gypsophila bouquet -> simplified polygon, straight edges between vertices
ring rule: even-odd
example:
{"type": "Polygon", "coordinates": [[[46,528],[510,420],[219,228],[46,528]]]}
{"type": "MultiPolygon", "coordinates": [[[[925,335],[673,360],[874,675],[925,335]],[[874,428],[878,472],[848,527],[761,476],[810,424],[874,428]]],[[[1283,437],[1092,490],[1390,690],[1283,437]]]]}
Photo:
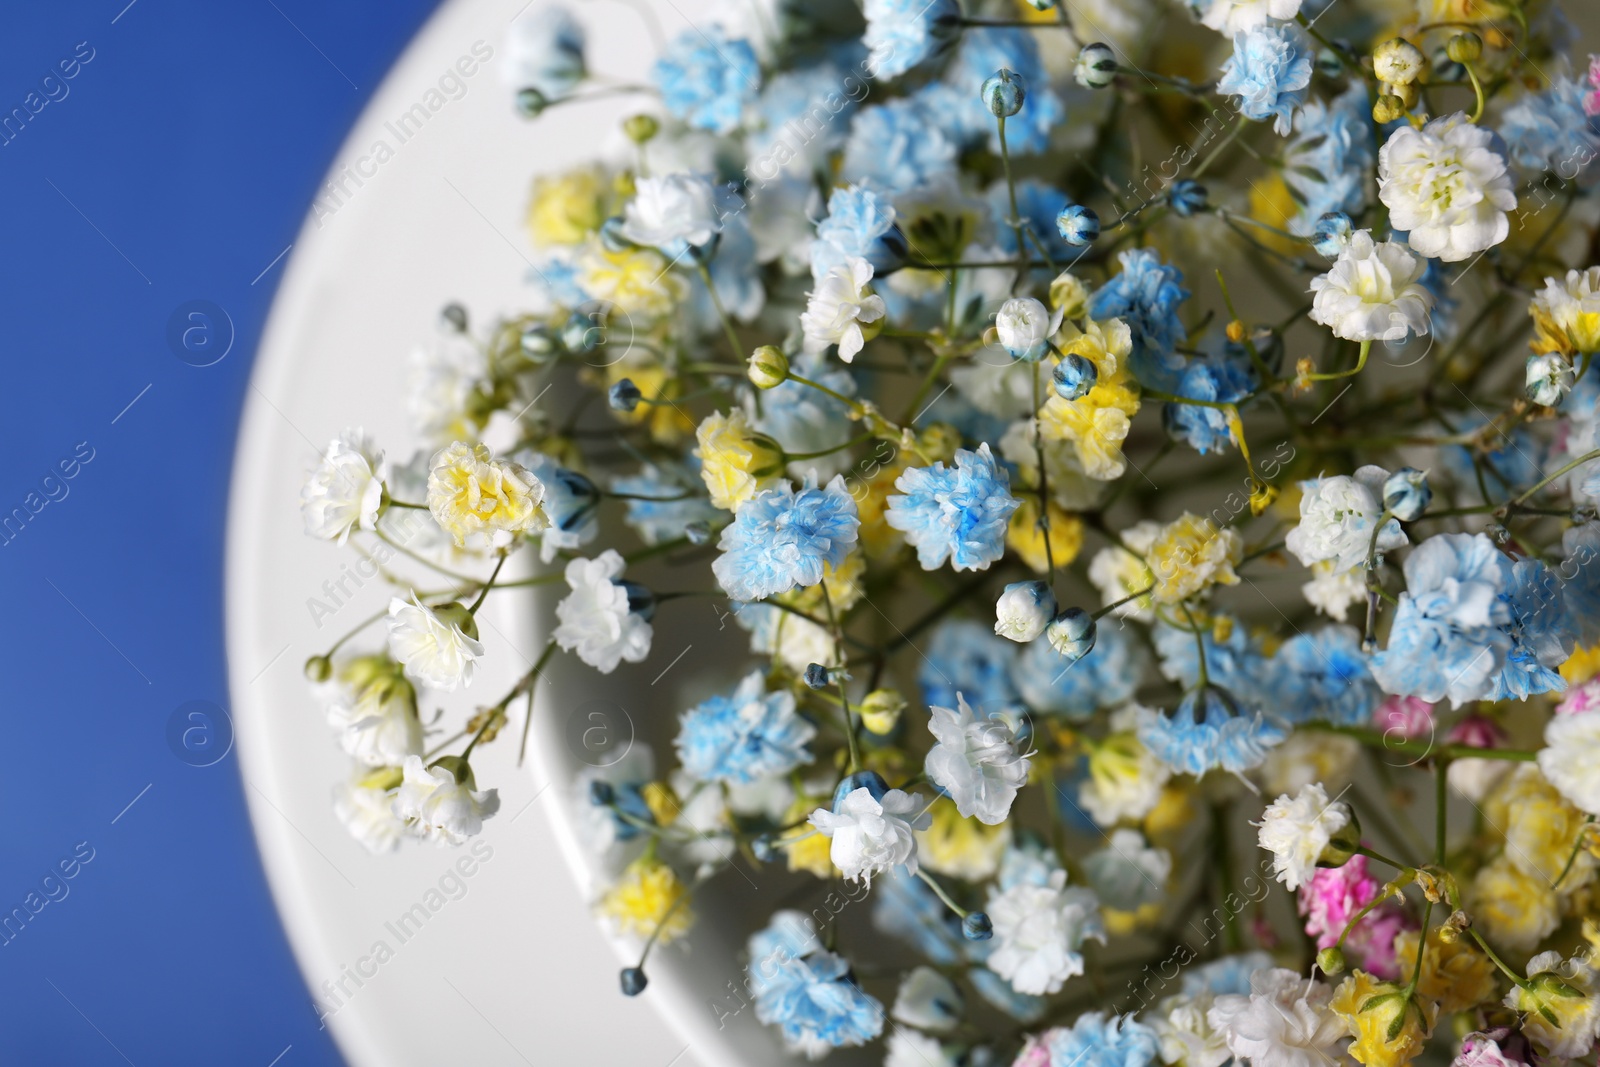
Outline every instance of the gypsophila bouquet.
{"type": "Polygon", "coordinates": [[[671,39],[641,86],[592,75],[581,27],[562,10],[531,10],[514,25],[506,73],[523,115],[630,91],[641,104],[589,164],[532,180],[527,305],[480,329],[454,304],[414,369],[410,412],[424,447],[400,464],[358,430],[333,440],[302,493],[307,532],[344,545],[399,545],[433,577],[395,583],[389,610],[307,663],[353,771],[335,801],[352,834],[377,852],[414,837],[459,846],[498,813],[498,794],[474,776],[473,754],[541,713],[537,681],[554,664],[654,675],[656,627],[694,625],[708,598],[737,622],[738,648],[665,710],[673,743],[578,775],[586,839],[612,873],[594,908],[640,954],[620,985],[643,992],[649,954],[710,920],[695,899],[713,879],[753,871],[774,887],[748,940],[740,999],[795,1052],[873,1045],[887,1064],[1044,1067],[1399,1066],[1423,1055],[1463,1067],[1510,1067],[1590,1057],[1600,1030],[1600,835],[1600,384],[1590,367],[1600,343],[1600,60],[1580,61],[1560,7],[1540,0],[1102,0],[777,2],[740,25],[703,25],[671,39]],[[496,589],[547,586],[541,656],[519,683],[461,723],[424,726],[421,695],[470,687],[485,652],[475,616],[496,589]],[[845,930],[822,897],[863,901],[871,923],[845,930]]]}

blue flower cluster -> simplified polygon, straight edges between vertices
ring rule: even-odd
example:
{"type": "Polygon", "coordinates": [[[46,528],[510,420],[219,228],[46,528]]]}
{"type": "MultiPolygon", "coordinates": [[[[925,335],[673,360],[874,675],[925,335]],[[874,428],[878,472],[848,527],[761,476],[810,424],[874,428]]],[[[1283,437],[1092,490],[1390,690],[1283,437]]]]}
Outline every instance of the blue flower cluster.
{"type": "Polygon", "coordinates": [[[672,40],[651,71],[667,111],[696,128],[728,134],[743,122],[746,108],[756,101],[761,81],[761,68],[751,44],[743,39],[730,39],[719,26],[685,30],[672,40]]]}
{"type": "Polygon", "coordinates": [[[881,1002],[859,988],[844,957],[821,949],[805,917],[792,912],[779,912],[767,928],[752,936],[749,942],[751,984],[755,997],[756,1017],[763,1023],[778,1027],[787,1047],[815,1058],[833,1048],[863,1045],[882,1032],[885,1014],[881,1002]]]}
{"type": "Polygon", "coordinates": [[[1159,759],[1178,772],[1199,776],[1215,768],[1238,774],[1261,765],[1269,751],[1288,736],[1284,724],[1257,711],[1252,715],[1231,705],[1221,690],[1209,686],[1188,692],[1172,717],[1147,709],[1140,709],[1137,734],[1141,742],[1159,759]]]}
{"type": "Polygon", "coordinates": [[[952,174],[957,155],[957,145],[944,132],[935,114],[920,99],[902,97],[862,108],[855,116],[846,145],[841,169],[844,179],[857,183],[868,183],[893,195],[903,194],[935,183],[952,174]]]}
{"type": "Polygon", "coordinates": [[[699,461],[691,453],[682,465],[645,464],[637,474],[612,478],[611,489],[616,494],[626,494],[626,521],[646,544],[652,545],[682,537],[686,528],[695,523],[711,523],[721,515],[704,494],[704,487],[696,469],[699,461]]]}
{"type": "MultiPolygon", "coordinates": [[[[1600,116],[1590,116],[1583,106],[1589,88],[1587,82],[1558,74],[1545,91],[1529,94],[1505,111],[1499,128],[1516,162],[1532,170],[1549,171],[1566,180],[1577,179],[1600,152],[1600,116]]],[[[1595,171],[1589,171],[1582,179],[1592,183],[1595,171]]]]}
{"type": "Polygon", "coordinates": [[[1370,106],[1365,86],[1357,83],[1326,104],[1317,99],[1305,103],[1295,118],[1295,135],[1285,148],[1282,175],[1303,206],[1289,226],[1290,232],[1309,237],[1322,215],[1335,211],[1357,217],[1365,207],[1367,178],[1374,162],[1370,106]]]}
{"type": "Polygon", "coordinates": [[[1087,720],[1096,710],[1119,707],[1131,700],[1148,661],[1143,645],[1124,627],[1102,626],[1098,631],[1095,646],[1085,657],[1069,662],[1046,641],[1032,641],[1024,647],[1011,672],[1015,687],[1029,708],[1039,713],[1058,714],[1074,720],[1087,720]]]}
{"type": "MultiPolygon", "coordinates": [[[[1243,401],[1258,385],[1254,369],[1242,347],[1224,341],[1218,353],[1188,360],[1170,387],[1172,395],[1210,403],[1237,403],[1243,401]]],[[[1168,403],[1163,409],[1163,421],[1169,436],[1188,444],[1203,455],[1234,445],[1227,412],[1218,408],[1194,404],[1168,403]]]]}
{"type": "Polygon", "coordinates": [[[1122,252],[1119,257],[1122,269],[1092,295],[1088,313],[1095,319],[1122,318],[1130,328],[1133,344],[1132,370],[1138,381],[1158,388],[1182,368],[1183,361],[1175,356],[1175,348],[1187,334],[1178,314],[1179,307],[1191,294],[1183,286],[1183,274],[1175,267],[1163,263],[1154,249],[1140,248],[1122,252]]]}
{"type": "Polygon", "coordinates": [[[1048,1032],[1047,1047],[1052,1065],[1078,1065],[1082,1067],[1147,1067],[1156,1061],[1160,1048],[1160,1042],[1154,1030],[1128,1016],[1107,1015],[1100,1012],[1087,1012],[1078,1016],[1071,1028],[1059,1028],[1048,1032]]]}
{"type": "Polygon", "coordinates": [[[1291,130],[1294,110],[1303,103],[1313,68],[1313,56],[1303,32],[1289,24],[1269,24],[1234,36],[1234,53],[1225,64],[1216,88],[1219,93],[1237,96],[1237,110],[1247,118],[1258,121],[1273,119],[1275,132],[1287,136],[1291,130]]]}
{"type": "Polygon", "coordinates": [[[821,489],[812,483],[797,491],[788,483],[765,491],[740,506],[732,523],[723,529],[719,544],[722,554],[711,566],[724,590],[736,600],[751,601],[822,582],[825,565],[839,566],[856,541],[859,524],[856,505],[840,476],[821,489]]]}
{"type": "MultiPolygon", "coordinates": [[[[918,681],[926,706],[956,708],[958,694],[979,714],[990,714],[1017,706],[1020,697],[1013,681],[1013,671],[1018,655],[1017,645],[995,635],[987,625],[970,619],[954,619],[940,623],[918,663],[918,681]]],[[[1060,656],[1044,642],[1034,642],[1048,650],[1059,660],[1060,656]]]]}
{"type": "Polygon", "coordinates": [[[815,727],[797,713],[794,694],[787,690],[767,692],[764,675],[755,671],[745,677],[730,696],[715,696],[684,713],[675,745],[682,767],[696,780],[749,784],[774,775],[782,775],[812,760],[806,746],[815,734],[815,727]]]}
{"type": "Polygon", "coordinates": [[[871,49],[870,62],[878,77],[895,78],[925,64],[949,47],[960,34],[961,9],[957,0],[866,0],[864,13],[867,23],[863,41],[871,49]]]}
{"type": "Polygon", "coordinates": [[[997,464],[986,441],[975,451],[957,450],[952,468],[939,461],[927,468],[908,468],[895,483],[901,494],[890,496],[884,521],[904,534],[906,541],[916,549],[920,565],[926,570],[936,569],[948,560],[956,571],[985,569],[1003,555],[1010,516],[1021,505],[1010,493],[1008,475],[997,464]]]}
{"type": "Polygon", "coordinates": [[[817,224],[815,238],[811,246],[811,269],[814,280],[821,280],[835,267],[852,257],[864,258],[879,274],[905,261],[906,241],[895,225],[895,210],[888,198],[866,185],[838,187],[828,198],[828,216],[817,224]]]}

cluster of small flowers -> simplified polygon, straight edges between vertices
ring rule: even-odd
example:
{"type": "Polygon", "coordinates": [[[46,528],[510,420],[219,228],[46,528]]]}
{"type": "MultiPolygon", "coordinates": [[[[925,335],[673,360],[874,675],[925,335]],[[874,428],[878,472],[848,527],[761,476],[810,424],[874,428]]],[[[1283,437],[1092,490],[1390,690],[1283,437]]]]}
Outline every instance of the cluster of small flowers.
{"type": "MultiPolygon", "coordinates": [[[[582,168],[534,179],[526,226],[533,257],[526,308],[477,331],[456,305],[413,367],[410,410],[422,450],[395,465],[358,429],[333,440],[302,494],[308,533],[432,573],[420,587],[393,573],[385,646],[316,656],[307,665],[354,773],[335,795],[339,818],[374,851],[413,836],[459,845],[497,812],[497,791],[478,789],[471,758],[520,711],[533,721],[538,680],[559,652],[600,673],[660,680],[653,628],[707,594],[731,606],[741,668],[685,681],[667,770],[644,743],[573,783],[582,838],[609,875],[594,907],[640,954],[620,985],[639,995],[653,947],[690,936],[708,883],[741,864],[782,880],[758,929],[741,929],[755,1016],[799,1054],[880,1042],[888,1066],[1317,1067],[1318,1060],[1401,1067],[1430,1049],[1461,1067],[1512,1067],[1589,1056],[1600,1034],[1600,834],[1600,382],[1600,266],[1588,265],[1600,226],[1600,57],[1577,79],[1557,5],[1509,0],[1071,0],[868,0],[857,9],[770,3],[753,25],[696,27],[669,42],[613,148],[582,168]],[[565,581],[535,667],[452,736],[429,742],[418,693],[469,687],[485,654],[476,615],[494,590],[565,581]],[[837,891],[870,903],[872,927],[839,928],[796,902],[837,891]],[[1294,937],[1265,898],[1280,883],[1294,898],[1294,937]]],[[[506,74],[527,117],[591,96],[585,34],[571,14],[544,8],[517,20],[506,74]]]]}

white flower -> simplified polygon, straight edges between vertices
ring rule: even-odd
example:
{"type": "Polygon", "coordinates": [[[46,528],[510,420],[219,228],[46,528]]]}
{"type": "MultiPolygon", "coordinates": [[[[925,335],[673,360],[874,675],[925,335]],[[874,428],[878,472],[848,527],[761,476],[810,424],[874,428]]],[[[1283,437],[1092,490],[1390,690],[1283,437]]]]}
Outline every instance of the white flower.
{"type": "Polygon", "coordinates": [[[837,344],[840,358],[850,363],[867,341],[882,328],[887,308],[882,298],[874,294],[869,286],[874,270],[864,258],[848,257],[845,262],[832,268],[809,295],[807,307],[801,318],[806,352],[821,352],[831,344],[837,344]]]}
{"type": "Polygon", "coordinates": [[[1007,585],[996,603],[996,620],[994,631],[998,635],[1019,643],[1027,643],[1040,636],[1056,613],[1057,601],[1049,585],[1041,581],[1024,581],[1007,585]]]}
{"type": "Polygon", "coordinates": [[[1391,240],[1375,244],[1369,230],[1357,230],[1327,273],[1311,280],[1310,289],[1314,294],[1310,319],[1329,328],[1335,336],[1352,341],[1403,341],[1409,333],[1428,334],[1433,297],[1419,281],[1426,268],[1425,262],[1404,244],[1391,240]]]}
{"type": "Polygon", "coordinates": [[[431,461],[426,504],[439,526],[451,535],[458,548],[486,542],[493,548],[507,548],[522,534],[541,531],[551,523],[542,505],[546,487],[523,466],[510,460],[494,460],[486,446],[458,441],[439,451],[431,461]]]}
{"type": "Polygon", "coordinates": [[[830,857],[848,880],[870,882],[873,875],[902,864],[913,875],[917,869],[915,830],[926,828],[932,821],[926,810],[907,818],[919,805],[918,799],[901,790],[889,789],[878,801],[867,787],[862,786],[848,793],[838,804],[838,812],[819,807],[810,817],[809,823],[831,840],[830,857]]]}
{"type": "Polygon", "coordinates": [[[457,603],[436,610],[424,605],[413,591],[410,603],[398,597],[391,599],[387,619],[388,643],[391,654],[404,666],[408,675],[423,685],[445,691],[453,691],[460,685],[470,686],[474,670],[474,662],[485,654],[484,646],[478,641],[472,617],[457,603]]]}
{"type": "Polygon", "coordinates": [[[584,51],[585,37],[583,28],[566,8],[555,5],[539,5],[528,10],[514,21],[506,40],[507,51],[501,67],[502,79],[513,92],[531,87],[551,99],[566,96],[586,75],[584,51]]]}
{"type": "Polygon", "coordinates": [[[1145,1014],[1144,1020],[1155,1032],[1160,1043],[1160,1055],[1163,1063],[1185,1067],[1221,1067],[1234,1057],[1227,1046],[1226,1036],[1212,1028],[1207,1016],[1216,999],[1215,994],[1207,989],[1200,989],[1191,994],[1180,994],[1165,998],[1158,1003],[1155,1010],[1145,1014]]]}
{"type": "Polygon", "coordinates": [[[1016,737],[1008,723],[998,718],[976,718],[961,693],[956,694],[959,711],[940,707],[930,707],[929,729],[939,741],[926,756],[925,766],[929,779],[949,793],[962,817],[974,817],[988,825],[1003,824],[1019,789],[1026,783],[1030,760],[1019,751],[1016,737]]]}
{"type": "Polygon", "coordinates": [[[1591,267],[1585,270],[1569,270],[1563,280],[1547,276],[1544,288],[1533,297],[1530,309],[1541,332],[1554,335],[1551,339],[1578,352],[1591,353],[1600,348],[1600,267],[1591,267]]]}
{"type": "MultiPolygon", "coordinates": [[[[1019,363],[997,347],[986,347],[958,365],[951,366],[950,377],[954,390],[981,411],[1008,420],[1022,419],[1033,415],[1033,365],[1019,363]]],[[[1041,383],[1049,389],[1049,366],[1041,367],[1041,383]]],[[[1028,448],[1032,449],[1032,434],[1028,433],[1028,448]]]]}
{"type": "Polygon", "coordinates": [[[1538,765],[1545,778],[1573,805],[1588,813],[1600,815],[1600,710],[1556,715],[1547,722],[1544,733],[1546,747],[1538,752],[1538,765]]]}
{"type": "Polygon", "coordinates": [[[1103,605],[1120,604],[1111,613],[1119,617],[1150,618],[1151,598],[1148,591],[1154,583],[1154,575],[1140,556],[1147,556],[1163,528],[1161,523],[1149,519],[1140,521],[1122,532],[1121,543],[1099,550],[1090,562],[1089,579],[1101,592],[1103,605]],[[1141,596],[1129,598],[1143,591],[1141,596]]]}
{"type": "Polygon", "coordinates": [[[1346,622],[1349,606],[1365,597],[1365,578],[1363,569],[1339,570],[1333,561],[1322,561],[1311,564],[1312,580],[1300,586],[1306,601],[1319,611],[1340,622],[1346,622]]]}
{"type": "Polygon", "coordinates": [[[1575,377],[1573,367],[1563,355],[1553,352],[1530,356],[1526,364],[1525,379],[1525,392],[1534,403],[1547,406],[1555,406],[1571,390],[1575,377]]]}
{"type": "Polygon", "coordinates": [[[988,959],[988,967],[1009,981],[1017,992],[1034,995],[1055,994],[1069,978],[1084,973],[1084,959],[1079,950],[1086,939],[1106,940],[1098,900],[1092,890],[1065,886],[1066,871],[1055,870],[1044,885],[1023,882],[990,897],[988,911],[993,927],[994,948],[988,959]]]}
{"type": "Polygon", "coordinates": [[[388,674],[373,679],[356,690],[342,685],[327,709],[329,725],[338,731],[341,746],[347,754],[368,767],[400,766],[408,755],[420,755],[423,750],[423,731],[416,709],[414,688],[402,678],[388,674]]]}
{"type": "Polygon", "coordinates": [[[639,663],[648,655],[653,634],[652,626],[642,615],[632,609],[627,585],[616,580],[622,573],[626,562],[616,550],[608,550],[595,559],[575,559],[568,562],[564,575],[571,591],[556,607],[558,624],[552,636],[564,651],[576,651],[582,661],[604,673],[611,673],[622,660],[639,663]]]}
{"type": "Polygon", "coordinates": [[[384,456],[361,429],[348,429],[332,441],[301,491],[301,509],[307,532],[313,536],[344,544],[353,529],[375,530],[384,490],[384,456]]]}
{"type": "Polygon", "coordinates": [[[1203,24],[1230,37],[1265,26],[1269,19],[1292,20],[1299,11],[1302,0],[1212,0],[1202,17],[1203,24]]]}
{"type": "MultiPolygon", "coordinates": [[[[958,1059],[945,1051],[939,1040],[928,1035],[897,1027],[887,1040],[884,1067],[955,1067],[958,1059]]],[[[832,1047],[824,1043],[821,1051],[829,1051],[832,1047]]]]}
{"type": "Polygon", "coordinates": [[[1279,968],[1265,968],[1252,974],[1250,995],[1228,994],[1216,996],[1206,1020],[1224,1039],[1233,1056],[1248,1060],[1252,1067],[1323,1067],[1341,1061],[1344,1042],[1351,1036],[1343,1019],[1329,1009],[1332,992],[1326,984],[1304,978],[1297,972],[1279,968]]]}
{"type": "Polygon", "coordinates": [[[937,1032],[948,1032],[960,1024],[964,1003],[963,997],[951,980],[930,966],[916,966],[904,976],[900,984],[891,1014],[895,1020],[920,1029],[937,1032]]]}
{"type": "MultiPolygon", "coordinates": [[[[1368,465],[1358,469],[1353,476],[1339,475],[1312,479],[1301,483],[1300,524],[1285,537],[1285,545],[1306,567],[1321,562],[1332,562],[1334,570],[1340,572],[1364,568],[1372,541],[1373,526],[1383,512],[1382,489],[1388,473],[1378,466],[1368,465]]],[[[1408,540],[1398,523],[1391,518],[1377,536],[1376,551],[1379,555],[1406,545],[1408,540]]]]}
{"type": "Polygon", "coordinates": [[[1167,879],[1171,872],[1172,858],[1168,850],[1151,847],[1138,830],[1122,828],[1114,831],[1105,846],[1086,856],[1083,861],[1085,875],[1099,898],[1118,911],[1132,912],[1147,905],[1160,903],[1165,897],[1167,879]]]}
{"type": "Polygon", "coordinates": [[[637,181],[635,197],[625,206],[621,234],[634,243],[664,250],[671,256],[682,249],[680,242],[693,246],[705,246],[720,229],[712,185],[706,178],[694,174],[677,173],[663,176],[642,178],[637,181]]]}
{"type": "Polygon", "coordinates": [[[1352,815],[1349,806],[1342,802],[1330,802],[1321,784],[1306,785],[1294,798],[1284,794],[1267,807],[1260,822],[1255,824],[1259,829],[1258,840],[1261,848],[1273,853],[1275,877],[1291,890],[1296,890],[1308,881],[1316,869],[1317,861],[1337,833],[1351,823],[1352,815]]]}
{"type": "Polygon", "coordinates": [[[486,356],[467,335],[451,331],[441,336],[432,347],[416,349],[412,354],[407,393],[407,408],[414,428],[429,443],[442,443],[474,435],[479,426],[467,412],[471,401],[488,373],[486,356]]]}
{"type": "Polygon", "coordinates": [[[1125,820],[1139,820],[1154,810],[1171,775],[1171,768],[1147,749],[1138,739],[1132,728],[1141,716],[1153,716],[1161,713],[1134,706],[1113,715],[1112,734],[1091,748],[1088,760],[1088,775],[1079,786],[1078,805],[1100,826],[1111,827],[1125,820]],[[1119,724],[1119,719],[1130,720],[1119,724]]]}
{"type": "Polygon", "coordinates": [[[1006,301],[995,315],[995,326],[1000,345],[1017,360],[1038,361],[1047,351],[1050,337],[1059,329],[1062,313],[1058,310],[1054,315],[1038,300],[1031,297],[1016,297],[1006,301]]]}
{"type": "Polygon", "coordinates": [[[1406,124],[1399,126],[1380,150],[1378,161],[1379,196],[1389,209],[1392,229],[1408,232],[1408,243],[1417,253],[1449,262],[1467,259],[1505,240],[1509,232],[1508,212],[1516,208],[1517,200],[1505,159],[1492,149],[1493,133],[1468,122],[1464,113],[1459,112],[1430,121],[1420,130],[1406,124]]]}
{"type": "Polygon", "coordinates": [[[474,791],[469,769],[466,782],[459,782],[452,771],[441,766],[427,767],[420,756],[409,756],[403,767],[403,781],[393,803],[393,812],[416,834],[442,844],[459,845],[482,831],[484,819],[493,816],[499,809],[498,790],[474,791]]]}
{"type": "Polygon", "coordinates": [[[1597,973],[1582,954],[1563,962],[1560,952],[1546,951],[1536,955],[1527,963],[1527,977],[1533,981],[1532,988],[1513,986],[1504,999],[1505,1006],[1522,1013],[1522,1031],[1548,1059],[1573,1059],[1588,1056],[1600,1034],[1600,1001],[1596,995],[1597,973]],[[1555,1023],[1544,1017],[1541,1007],[1555,1016],[1555,1023]]]}
{"type": "Polygon", "coordinates": [[[395,814],[390,793],[384,789],[367,786],[356,782],[339,784],[334,791],[334,812],[339,821],[356,840],[373,853],[389,852],[397,848],[406,828],[395,814]]]}
{"type": "Polygon", "coordinates": [[[1312,783],[1320,784],[1325,789],[1340,789],[1351,780],[1354,768],[1361,755],[1361,743],[1353,738],[1336,734],[1302,730],[1293,732],[1279,745],[1271,749],[1255,774],[1266,795],[1298,792],[1312,783]]]}

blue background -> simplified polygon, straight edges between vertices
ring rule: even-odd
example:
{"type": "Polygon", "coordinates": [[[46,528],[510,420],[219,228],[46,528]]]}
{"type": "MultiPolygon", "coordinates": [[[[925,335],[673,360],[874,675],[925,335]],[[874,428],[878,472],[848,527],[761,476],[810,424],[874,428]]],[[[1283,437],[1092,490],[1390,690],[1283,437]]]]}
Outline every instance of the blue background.
{"type": "Polygon", "coordinates": [[[40,482],[83,441],[94,454],[10,542],[0,547],[0,584],[8,608],[0,659],[6,729],[0,797],[7,827],[0,854],[0,915],[18,907],[81,841],[95,854],[0,952],[0,1059],[22,1064],[229,1064],[290,1067],[341,1062],[315,1015],[266,890],[233,754],[203,769],[182,763],[167,745],[167,720],[189,700],[228,704],[222,623],[222,544],[235,433],[256,342],[289,247],[342,137],[435,0],[135,0],[63,0],[8,7],[0,40],[0,116],[19,106],[81,41],[95,50],[60,100],[47,104],[0,152],[0,193],[6,206],[0,279],[6,389],[0,421],[0,515],[46,498],[40,482]],[[165,339],[174,309],[193,299],[212,301],[229,315],[237,335],[226,358],[203,369],[178,360],[165,339]]]}

